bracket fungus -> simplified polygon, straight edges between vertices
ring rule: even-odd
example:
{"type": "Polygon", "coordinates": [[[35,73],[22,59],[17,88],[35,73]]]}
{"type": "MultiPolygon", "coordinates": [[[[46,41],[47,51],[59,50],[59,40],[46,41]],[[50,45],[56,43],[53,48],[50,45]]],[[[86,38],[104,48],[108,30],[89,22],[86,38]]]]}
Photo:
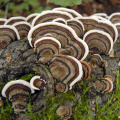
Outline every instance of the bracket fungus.
{"type": "Polygon", "coordinates": [[[106,75],[102,78],[96,79],[94,85],[95,88],[97,92],[102,93],[103,94],[108,93],[113,91],[113,83],[115,79],[115,77],[113,75],[109,74],[107,75],[106,75]]]}
{"type": "Polygon", "coordinates": [[[26,17],[26,21],[31,24],[32,24],[33,19],[38,15],[41,13],[33,13],[31,14],[26,17]]]}
{"type": "Polygon", "coordinates": [[[12,108],[14,109],[14,113],[17,114],[18,114],[25,111],[27,104],[29,100],[29,97],[30,93],[34,93],[34,91],[31,87],[29,82],[22,80],[14,80],[16,81],[11,81],[6,84],[3,88],[2,91],[2,95],[3,97],[7,97],[12,103],[12,108]]]}
{"type": "Polygon", "coordinates": [[[45,11],[44,11],[35,17],[32,23],[32,27],[37,25],[38,24],[45,22],[50,22],[55,19],[58,18],[62,18],[66,20],[73,18],[72,15],[66,12],[59,11],[47,10],[45,11]]]}
{"type": "Polygon", "coordinates": [[[62,23],[66,25],[67,25],[67,21],[65,19],[61,18],[57,18],[52,21],[53,22],[57,22],[62,23]]]}
{"type": "Polygon", "coordinates": [[[60,52],[61,45],[59,41],[56,39],[52,37],[43,37],[39,39],[35,42],[35,45],[34,52],[36,52],[38,57],[38,61],[39,61],[44,64],[49,63],[53,57],[54,54],[59,54],[60,52]]]}
{"type": "Polygon", "coordinates": [[[0,25],[0,50],[1,50],[10,43],[16,40],[19,40],[20,38],[19,34],[17,30],[14,26],[6,25],[0,25]]]}
{"type": "Polygon", "coordinates": [[[72,109],[69,105],[65,104],[60,105],[57,109],[56,112],[59,116],[60,116],[62,120],[66,120],[70,118],[72,114],[72,109]]]}
{"type": "Polygon", "coordinates": [[[59,7],[52,9],[55,11],[61,11],[70,13],[74,18],[77,17],[82,17],[82,15],[76,11],[75,10],[63,7],[59,7]]]}
{"type": "Polygon", "coordinates": [[[108,18],[108,20],[112,22],[113,24],[118,23],[120,23],[120,12],[114,12],[116,13],[112,13],[108,18]]]}
{"type": "Polygon", "coordinates": [[[90,77],[91,72],[91,68],[89,64],[88,63],[84,61],[80,61],[80,62],[82,65],[83,72],[83,76],[82,79],[86,79],[90,77]]]}
{"type": "Polygon", "coordinates": [[[56,86],[56,90],[59,92],[63,92],[63,93],[67,92],[67,91],[72,89],[72,87],[76,82],[80,81],[83,75],[82,64],[75,58],[71,56],[65,55],[54,55],[54,56],[49,65],[50,71],[51,72],[53,77],[57,79],[57,81],[61,82],[59,83],[57,83],[56,86]]]}
{"type": "Polygon", "coordinates": [[[83,39],[88,45],[90,51],[94,54],[109,54],[113,48],[113,40],[109,34],[103,31],[99,30],[91,30],[86,33],[85,34],[83,38],[83,39]]]}
{"type": "Polygon", "coordinates": [[[101,58],[102,57],[98,54],[95,54],[91,55],[88,63],[89,63],[92,68],[95,68],[99,66],[100,67],[106,68],[108,65],[107,61],[101,58]]]}
{"type": "Polygon", "coordinates": [[[107,18],[108,17],[106,13],[95,13],[91,16],[99,16],[105,18],[107,18]]]}
{"type": "Polygon", "coordinates": [[[0,25],[4,25],[4,23],[8,20],[4,18],[0,18],[0,25]]]}
{"type": "Polygon", "coordinates": [[[120,37],[120,23],[116,23],[113,25],[115,25],[118,31],[118,37],[120,37]]]}
{"type": "Polygon", "coordinates": [[[84,35],[84,29],[85,31],[83,23],[80,21],[76,19],[70,19],[68,20],[67,21],[67,25],[71,27],[76,33],[78,36],[78,37],[82,38],[84,35]]]}
{"type": "Polygon", "coordinates": [[[42,90],[46,85],[46,84],[45,80],[41,79],[40,76],[35,76],[31,78],[30,82],[31,88],[33,88],[35,90],[42,90]]]}
{"type": "Polygon", "coordinates": [[[17,22],[24,21],[26,21],[26,18],[22,16],[18,16],[14,17],[11,17],[8,19],[7,20],[5,23],[5,25],[12,25],[17,22]]]}
{"type": "Polygon", "coordinates": [[[88,46],[85,41],[84,41],[78,37],[74,30],[70,27],[64,24],[55,22],[46,22],[35,26],[29,31],[28,35],[28,39],[31,46],[32,48],[34,45],[35,41],[44,36],[47,34],[50,34],[55,38],[61,43],[61,48],[64,48],[64,50],[66,46],[71,48],[71,51],[68,52],[71,52],[67,55],[70,55],[80,60],[84,60],[88,54],[89,50],[88,46]]]}
{"type": "Polygon", "coordinates": [[[28,22],[24,21],[19,21],[21,22],[17,22],[12,25],[17,29],[21,39],[25,39],[23,38],[27,37],[29,31],[31,27],[31,26],[28,22]]]}

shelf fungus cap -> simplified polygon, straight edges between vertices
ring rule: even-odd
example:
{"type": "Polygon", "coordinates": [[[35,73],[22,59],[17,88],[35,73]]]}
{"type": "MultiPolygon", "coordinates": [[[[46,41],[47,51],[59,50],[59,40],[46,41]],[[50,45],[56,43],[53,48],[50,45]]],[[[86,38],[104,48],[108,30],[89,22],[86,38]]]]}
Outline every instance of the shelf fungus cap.
{"type": "Polygon", "coordinates": [[[116,26],[108,20],[99,20],[99,22],[97,26],[96,25],[96,29],[101,30],[108,33],[112,38],[113,39],[113,43],[115,43],[118,37],[118,32],[116,26]]]}
{"type": "Polygon", "coordinates": [[[88,17],[78,17],[74,18],[82,22],[84,26],[85,30],[85,33],[91,30],[95,29],[98,23],[98,19],[94,16],[90,16],[88,17]]]}
{"type": "Polygon", "coordinates": [[[71,19],[67,20],[67,25],[71,27],[76,33],[78,36],[78,37],[82,38],[84,35],[84,30],[85,32],[84,26],[82,22],[76,19],[71,19]]]}
{"type": "Polygon", "coordinates": [[[0,49],[2,49],[10,43],[16,40],[19,40],[20,38],[19,34],[17,30],[14,26],[6,25],[0,25],[0,49]]]}
{"type": "Polygon", "coordinates": [[[27,37],[29,31],[31,27],[31,26],[28,22],[24,21],[19,21],[21,22],[17,22],[12,25],[17,29],[21,39],[25,38],[26,37],[27,37]]]}
{"type": "Polygon", "coordinates": [[[31,47],[35,47],[34,46],[35,41],[44,36],[46,36],[46,34],[51,34],[52,36],[53,37],[57,39],[61,44],[61,48],[65,48],[67,45],[71,47],[72,49],[72,54],[71,51],[69,55],[73,56],[78,59],[80,60],[84,60],[87,57],[89,50],[88,46],[85,41],[84,41],[78,37],[74,30],[70,27],[64,24],[55,22],[44,22],[46,23],[42,23],[35,26],[29,31],[28,35],[28,39],[29,43],[31,46],[31,47]]]}
{"type": "Polygon", "coordinates": [[[41,79],[40,76],[35,76],[31,78],[30,83],[31,87],[35,90],[42,90],[46,85],[46,84],[45,80],[41,79]]]}
{"type": "Polygon", "coordinates": [[[57,18],[52,21],[53,22],[57,22],[62,23],[66,25],[67,25],[67,23],[65,19],[61,18],[57,18]]]}
{"type": "Polygon", "coordinates": [[[110,20],[113,24],[118,23],[120,23],[120,12],[114,12],[116,13],[112,13],[108,18],[108,20],[110,20]]]}
{"type": "Polygon", "coordinates": [[[108,17],[106,13],[96,13],[91,16],[99,16],[105,18],[107,18],[108,17]]]}
{"type": "Polygon", "coordinates": [[[82,15],[76,11],[75,10],[63,7],[59,7],[52,9],[55,11],[61,11],[70,13],[73,17],[81,17],[82,15]]]}
{"type": "Polygon", "coordinates": [[[18,16],[14,17],[11,17],[8,19],[7,20],[5,23],[5,25],[12,25],[17,22],[22,21],[26,21],[26,18],[22,16],[18,16]]]}
{"type": "Polygon", "coordinates": [[[118,37],[120,37],[120,23],[115,23],[114,25],[116,26],[118,33],[118,37]]]}
{"type": "Polygon", "coordinates": [[[29,101],[29,97],[30,93],[34,93],[34,89],[32,89],[29,82],[22,80],[14,80],[16,81],[11,81],[6,84],[3,88],[2,91],[2,96],[5,97],[6,97],[11,101],[12,105],[13,110],[14,108],[14,113],[17,114],[18,114],[25,111],[26,108],[29,101]]]}
{"type": "Polygon", "coordinates": [[[36,41],[34,47],[35,45],[34,52],[36,52],[37,53],[39,61],[44,64],[48,63],[49,62],[50,62],[53,57],[54,54],[59,54],[60,53],[61,43],[56,39],[52,37],[43,37],[41,38],[36,41]]]}
{"type": "Polygon", "coordinates": [[[91,30],[87,32],[86,32],[83,38],[84,41],[88,44],[89,50],[93,52],[94,55],[94,53],[97,54],[109,54],[113,48],[113,41],[110,35],[107,33],[103,31],[99,30],[91,30]]]}
{"type": "Polygon", "coordinates": [[[31,24],[32,24],[33,19],[38,15],[41,13],[33,13],[31,14],[26,17],[26,21],[31,24]]]}
{"type": "Polygon", "coordinates": [[[72,15],[66,12],[59,11],[47,10],[45,11],[44,11],[35,17],[32,23],[32,27],[38,24],[45,22],[49,22],[57,18],[62,18],[66,20],[73,18],[72,15]]]}
{"type": "Polygon", "coordinates": [[[10,92],[15,89],[21,89],[29,91],[30,93],[34,93],[34,91],[31,87],[29,82],[22,80],[14,80],[16,81],[11,81],[9,82],[3,87],[2,92],[2,96],[4,97],[8,97],[10,100],[9,96],[10,92]]]}
{"type": "Polygon", "coordinates": [[[4,18],[0,18],[0,25],[4,25],[4,23],[8,20],[4,18]]]}
{"type": "Polygon", "coordinates": [[[91,73],[91,69],[90,65],[86,62],[84,61],[80,61],[81,65],[82,63],[83,75],[83,79],[85,79],[89,78],[91,73]]]}
{"type": "Polygon", "coordinates": [[[97,79],[94,84],[94,86],[97,92],[102,93],[102,94],[112,92],[113,88],[113,83],[110,79],[106,78],[100,78],[102,79],[97,79]]]}
{"type": "Polygon", "coordinates": [[[70,118],[72,114],[72,109],[69,105],[65,104],[61,104],[57,109],[56,112],[61,118],[62,120],[66,120],[70,118]]]}
{"type": "Polygon", "coordinates": [[[54,57],[51,61],[49,65],[50,70],[54,78],[55,77],[57,80],[58,81],[62,82],[60,83],[58,87],[60,88],[59,86],[62,85],[63,82],[63,86],[66,85],[68,85],[68,87],[64,86],[66,87],[60,87],[64,89],[65,90],[58,90],[60,91],[64,91],[64,93],[68,91],[69,90],[71,90],[73,85],[77,82],[80,81],[83,75],[82,64],[75,58],[71,56],[65,55],[54,55],[54,57]],[[65,89],[68,88],[70,89],[65,89]]]}
{"type": "Polygon", "coordinates": [[[101,58],[102,57],[98,54],[95,54],[91,55],[91,56],[89,60],[89,63],[92,68],[95,68],[99,66],[100,67],[107,67],[108,65],[107,61],[101,58]]]}

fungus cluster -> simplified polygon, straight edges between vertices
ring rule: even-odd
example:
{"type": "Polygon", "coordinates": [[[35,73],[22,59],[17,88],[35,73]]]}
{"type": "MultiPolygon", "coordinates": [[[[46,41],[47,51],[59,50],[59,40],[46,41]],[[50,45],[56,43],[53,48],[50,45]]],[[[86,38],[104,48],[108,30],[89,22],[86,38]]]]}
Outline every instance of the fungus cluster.
{"type": "MultiPolygon", "coordinates": [[[[71,9],[60,7],[52,10],[47,10],[40,13],[34,13],[26,17],[26,18],[21,16],[17,17],[12,17],[8,19],[0,19],[0,49],[2,49],[11,42],[17,40],[27,37],[30,45],[34,50],[37,55],[38,63],[46,65],[47,64],[49,66],[52,76],[56,79],[55,88],[57,92],[61,92],[65,93],[69,90],[71,90],[73,85],[77,82],[81,80],[89,78],[92,69],[96,68],[97,66],[105,68],[109,65],[106,60],[102,59],[101,55],[109,55],[113,50],[113,46],[117,40],[118,36],[120,33],[120,13],[114,13],[109,16],[104,13],[99,13],[89,16],[85,17],[75,11],[71,9]],[[87,62],[87,57],[89,58],[87,62]]],[[[33,94],[33,89],[40,90],[44,88],[47,83],[39,77],[41,76],[36,76],[31,79],[30,84],[26,83],[22,83],[21,80],[12,81],[5,85],[2,91],[2,96],[7,97],[12,103],[14,108],[15,114],[18,108],[23,112],[26,105],[26,101],[28,101],[28,95],[32,92],[33,94]],[[22,95],[26,96],[25,97],[25,101],[20,97],[18,97],[22,95]],[[19,106],[17,100],[24,101],[23,103],[19,102],[19,106]],[[17,91],[16,86],[20,86],[17,91]],[[15,87],[12,86],[16,84],[15,87]]],[[[113,75],[107,74],[105,73],[103,78],[99,78],[95,80],[94,86],[97,92],[104,94],[113,91],[113,83],[115,79],[113,75]]],[[[68,110],[66,105],[62,105],[57,109],[57,114],[63,119],[69,119],[68,112],[71,116],[71,108],[68,110]]]]}

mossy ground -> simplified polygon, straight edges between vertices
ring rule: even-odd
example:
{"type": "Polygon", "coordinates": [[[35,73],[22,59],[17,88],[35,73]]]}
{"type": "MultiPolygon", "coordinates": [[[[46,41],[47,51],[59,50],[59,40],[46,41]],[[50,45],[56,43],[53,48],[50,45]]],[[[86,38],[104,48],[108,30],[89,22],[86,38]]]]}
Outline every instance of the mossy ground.
{"type": "MultiPolygon", "coordinates": [[[[32,108],[33,107],[31,103],[31,101],[30,100],[27,107],[27,111],[25,113],[26,115],[31,117],[32,119],[33,120],[60,120],[60,117],[56,114],[56,110],[60,104],[64,103],[68,101],[73,101],[74,105],[72,107],[72,115],[70,119],[69,120],[106,120],[117,120],[120,115],[120,95],[119,74],[119,70],[117,70],[117,75],[115,83],[115,87],[112,93],[107,93],[110,94],[111,94],[112,97],[110,98],[104,106],[100,107],[96,98],[96,102],[95,115],[93,116],[90,115],[90,111],[91,109],[87,101],[87,97],[86,94],[90,88],[86,82],[81,82],[76,84],[76,87],[82,86],[82,90],[81,103],[79,103],[76,97],[76,93],[75,93],[74,89],[65,93],[59,93],[61,94],[55,93],[55,95],[54,96],[48,97],[47,94],[45,95],[47,102],[47,106],[43,108],[43,110],[39,112],[35,113],[33,113],[32,108]]],[[[11,107],[11,103],[6,99],[4,102],[4,104],[0,109],[0,120],[10,120],[12,115],[13,115],[13,111],[11,107]]],[[[31,74],[27,76],[27,80],[31,78],[33,75],[31,74]]],[[[24,77],[21,78],[24,79],[24,77]]]]}

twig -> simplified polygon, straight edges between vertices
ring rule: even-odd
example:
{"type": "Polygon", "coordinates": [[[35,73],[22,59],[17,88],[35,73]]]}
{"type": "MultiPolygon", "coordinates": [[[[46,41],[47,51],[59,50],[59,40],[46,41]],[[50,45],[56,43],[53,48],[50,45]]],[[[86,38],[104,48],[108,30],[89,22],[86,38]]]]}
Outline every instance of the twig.
{"type": "Polygon", "coordinates": [[[8,0],[8,1],[4,3],[4,4],[0,6],[0,9],[5,6],[10,2],[13,0],[8,0]]]}
{"type": "Polygon", "coordinates": [[[7,2],[5,10],[4,18],[7,18],[8,8],[8,7],[10,0],[7,0],[6,4],[7,2]]]}

